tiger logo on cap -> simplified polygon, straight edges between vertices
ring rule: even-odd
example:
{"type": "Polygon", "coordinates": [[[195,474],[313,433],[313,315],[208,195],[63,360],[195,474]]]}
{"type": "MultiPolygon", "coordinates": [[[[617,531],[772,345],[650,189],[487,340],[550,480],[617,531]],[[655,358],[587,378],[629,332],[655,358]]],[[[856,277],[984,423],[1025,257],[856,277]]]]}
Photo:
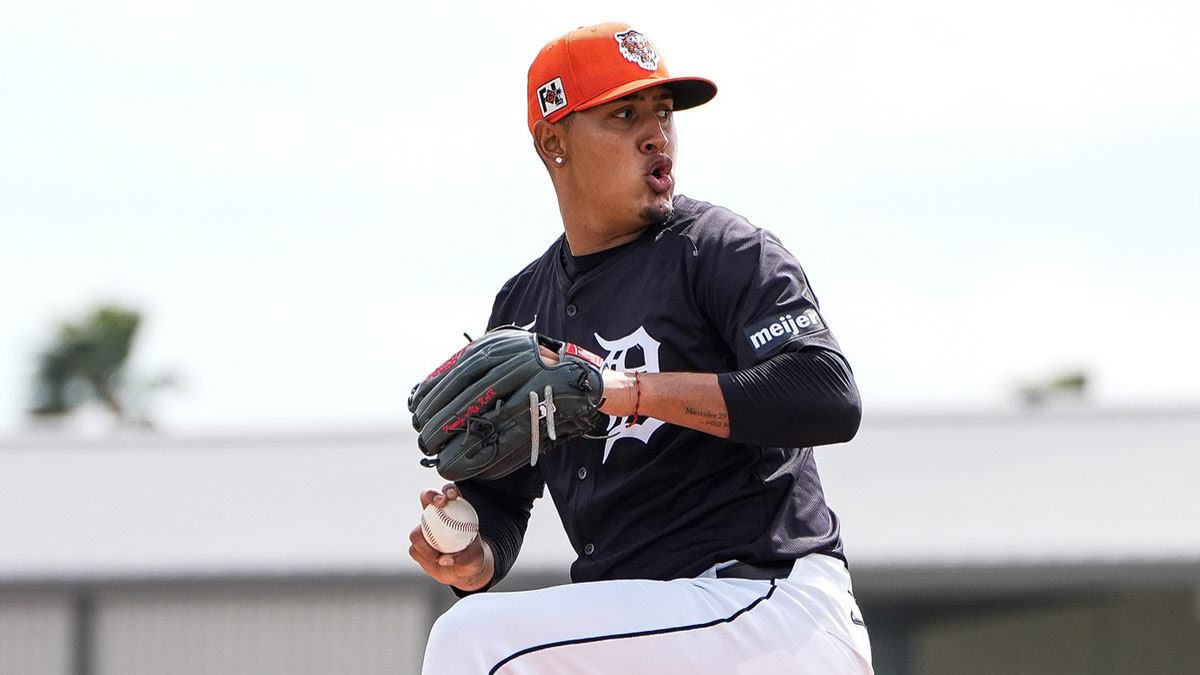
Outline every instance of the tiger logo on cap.
{"type": "Polygon", "coordinates": [[[651,42],[643,34],[631,29],[614,35],[619,47],[619,51],[625,59],[649,71],[657,70],[659,63],[659,56],[651,42]]]}

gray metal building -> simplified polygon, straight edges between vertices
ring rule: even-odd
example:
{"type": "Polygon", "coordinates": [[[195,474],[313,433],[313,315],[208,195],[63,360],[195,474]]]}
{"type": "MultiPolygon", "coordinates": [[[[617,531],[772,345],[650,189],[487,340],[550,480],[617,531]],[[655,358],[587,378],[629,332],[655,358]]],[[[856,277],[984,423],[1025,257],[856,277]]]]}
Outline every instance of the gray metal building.
{"type": "MultiPolygon", "coordinates": [[[[407,556],[407,535],[419,515],[417,492],[440,481],[418,465],[411,432],[386,429],[378,432],[220,437],[115,436],[88,440],[44,434],[0,441],[0,674],[417,673],[426,630],[454,596],[425,579],[407,556]]],[[[871,628],[878,673],[1200,673],[1200,499],[1193,490],[1200,473],[1200,409],[1167,410],[1061,410],[949,416],[901,415],[869,417],[853,443],[817,451],[828,499],[842,519],[858,597],[871,628]]],[[[565,581],[572,555],[548,502],[536,507],[526,546],[504,589],[532,588],[565,581]]]]}

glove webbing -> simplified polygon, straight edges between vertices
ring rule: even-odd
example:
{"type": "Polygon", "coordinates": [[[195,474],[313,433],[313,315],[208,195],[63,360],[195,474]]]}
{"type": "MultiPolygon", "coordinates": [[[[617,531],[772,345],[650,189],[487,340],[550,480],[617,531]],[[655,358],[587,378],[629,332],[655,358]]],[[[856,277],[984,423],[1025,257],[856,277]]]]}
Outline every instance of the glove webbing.
{"type": "MultiPolygon", "coordinates": [[[[551,441],[557,440],[554,416],[556,409],[553,403],[553,389],[551,385],[547,385],[544,390],[544,399],[539,402],[537,393],[533,391],[529,392],[531,433],[531,466],[536,466],[540,452],[540,435],[538,431],[540,419],[546,418],[547,434],[551,441]]],[[[499,435],[492,421],[468,414],[463,427],[451,430],[451,434],[465,432],[484,438],[484,443],[467,455],[472,456],[487,445],[497,445],[499,435]]],[[[422,458],[419,463],[428,468],[437,467],[438,458],[422,458]]],[[[499,399],[495,409],[499,411],[503,401],[499,399]]]]}
{"type": "MultiPolygon", "coordinates": [[[[464,425],[458,428],[450,429],[447,433],[467,433],[481,437],[484,440],[482,444],[467,452],[466,457],[472,457],[489,445],[499,447],[499,433],[493,421],[469,414],[464,419],[464,425]]],[[[420,464],[427,468],[435,468],[439,462],[439,458],[427,458],[420,459],[420,464]]],[[[499,412],[503,404],[503,400],[496,400],[495,412],[499,412]]],[[[534,443],[538,441],[535,436],[534,443]]]]}

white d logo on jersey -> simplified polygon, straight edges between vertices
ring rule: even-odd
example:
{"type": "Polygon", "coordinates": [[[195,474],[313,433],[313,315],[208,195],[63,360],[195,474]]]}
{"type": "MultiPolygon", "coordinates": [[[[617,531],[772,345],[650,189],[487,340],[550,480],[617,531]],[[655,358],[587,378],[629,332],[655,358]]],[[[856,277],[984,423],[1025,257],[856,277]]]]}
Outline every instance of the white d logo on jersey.
{"type": "MultiPolygon", "coordinates": [[[[599,345],[608,352],[604,359],[605,366],[622,372],[659,372],[659,348],[661,343],[650,336],[640,325],[637,330],[629,335],[613,340],[608,340],[595,333],[594,335],[599,345]],[[641,365],[629,366],[627,358],[631,350],[640,349],[645,359],[641,365]]],[[[646,417],[630,426],[626,425],[632,420],[628,417],[611,417],[606,432],[611,435],[606,442],[602,463],[606,461],[615,442],[624,438],[631,438],[639,440],[645,444],[656,430],[664,424],[661,420],[646,417]]]]}

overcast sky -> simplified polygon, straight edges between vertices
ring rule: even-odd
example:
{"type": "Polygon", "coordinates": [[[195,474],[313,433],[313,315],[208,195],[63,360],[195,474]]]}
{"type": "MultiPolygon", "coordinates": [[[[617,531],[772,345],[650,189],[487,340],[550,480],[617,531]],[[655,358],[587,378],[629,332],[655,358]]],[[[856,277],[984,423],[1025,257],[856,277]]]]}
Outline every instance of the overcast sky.
{"type": "Polygon", "coordinates": [[[1081,366],[1095,377],[1093,400],[1106,406],[1200,402],[1200,76],[1200,6],[1193,2],[942,1],[851,3],[471,3],[325,2],[142,1],[18,3],[0,23],[0,435],[21,430],[34,360],[60,319],[75,317],[100,300],[130,304],[147,315],[133,365],[138,373],[177,372],[184,386],[160,399],[156,412],[168,431],[403,424],[409,386],[484,325],[496,289],[562,231],[550,184],[530,145],[525,124],[525,70],[542,43],[578,25],[623,19],[655,41],[673,74],[709,76],[721,91],[711,104],[679,114],[678,192],[729,207],[777,234],[805,266],[826,315],[855,369],[867,409],[991,409],[1012,404],[1015,384],[1081,366]]]}

